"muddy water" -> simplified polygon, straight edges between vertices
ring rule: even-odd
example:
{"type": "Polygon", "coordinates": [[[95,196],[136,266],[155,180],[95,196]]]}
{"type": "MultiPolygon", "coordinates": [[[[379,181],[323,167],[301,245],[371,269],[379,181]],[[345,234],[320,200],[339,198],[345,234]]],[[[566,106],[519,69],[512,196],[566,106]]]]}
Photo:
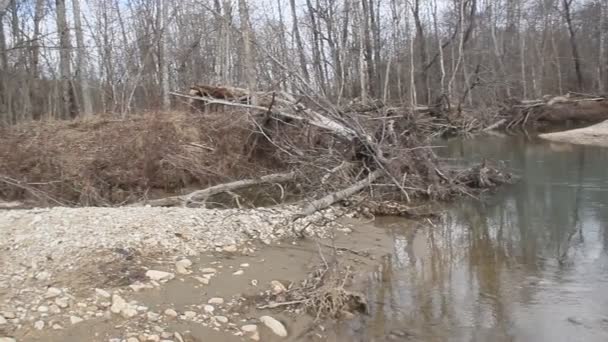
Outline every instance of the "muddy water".
{"type": "Polygon", "coordinates": [[[435,226],[409,223],[395,219],[379,220],[376,224],[387,228],[394,240],[392,253],[372,277],[370,290],[371,314],[362,321],[351,323],[345,331],[346,339],[364,341],[608,341],[608,149],[561,145],[523,137],[488,137],[448,142],[439,154],[465,162],[487,158],[504,160],[522,179],[518,184],[501,189],[498,193],[484,197],[483,201],[464,200],[449,209],[443,221],[435,226]]]}

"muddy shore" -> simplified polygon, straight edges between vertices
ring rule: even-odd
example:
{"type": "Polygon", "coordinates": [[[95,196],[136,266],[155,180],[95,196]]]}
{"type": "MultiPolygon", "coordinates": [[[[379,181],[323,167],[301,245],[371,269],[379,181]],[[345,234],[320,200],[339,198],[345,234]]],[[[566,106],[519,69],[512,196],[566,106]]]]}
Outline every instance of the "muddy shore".
{"type": "MultiPolygon", "coordinates": [[[[0,341],[210,341],[346,340],[339,336],[340,329],[329,328],[331,320],[317,320],[304,309],[294,306],[260,309],[269,304],[269,298],[277,298],[277,291],[289,291],[323,263],[337,259],[341,266],[352,269],[354,276],[348,287],[350,291],[363,290],[368,276],[390,250],[390,240],[383,230],[351,219],[344,219],[328,228],[311,228],[309,239],[298,239],[276,225],[248,223],[259,236],[241,233],[248,229],[236,229],[229,216],[223,216],[220,221],[228,222],[225,226],[216,225],[200,210],[179,209],[179,214],[162,213],[164,218],[159,222],[160,213],[154,211],[167,209],[139,208],[138,220],[125,222],[118,219],[105,222],[99,218],[118,214],[118,209],[87,208],[75,209],[56,208],[48,210],[20,210],[0,212],[0,232],[3,237],[0,248],[0,256],[5,272],[0,280],[0,341]],[[207,219],[189,225],[176,219],[173,225],[169,223],[171,218],[185,217],[194,222],[203,215],[207,219]],[[148,239],[153,231],[162,232],[152,244],[148,239]],[[274,320],[284,327],[286,336],[273,325],[274,320]],[[155,225],[142,217],[155,217],[155,225]],[[208,235],[201,235],[197,230],[207,231],[208,235]]],[[[346,320],[356,319],[357,312],[347,314],[346,320]]]]}

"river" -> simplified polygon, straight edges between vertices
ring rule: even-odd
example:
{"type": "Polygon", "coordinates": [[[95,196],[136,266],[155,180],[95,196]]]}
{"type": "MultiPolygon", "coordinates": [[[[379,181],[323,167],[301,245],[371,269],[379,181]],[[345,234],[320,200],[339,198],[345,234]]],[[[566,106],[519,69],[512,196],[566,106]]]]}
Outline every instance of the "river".
{"type": "Polygon", "coordinates": [[[434,225],[409,222],[393,218],[379,219],[375,224],[387,229],[393,240],[393,251],[384,261],[378,271],[370,276],[370,314],[361,320],[348,323],[346,340],[358,341],[608,341],[608,149],[557,144],[524,135],[507,137],[490,136],[448,141],[437,152],[443,157],[456,161],[501,160],[521,178],[518,183],[501,188],[497,193],[486,195],[480,200],[466,199],[450,205],[442,220],[434,225]]]}

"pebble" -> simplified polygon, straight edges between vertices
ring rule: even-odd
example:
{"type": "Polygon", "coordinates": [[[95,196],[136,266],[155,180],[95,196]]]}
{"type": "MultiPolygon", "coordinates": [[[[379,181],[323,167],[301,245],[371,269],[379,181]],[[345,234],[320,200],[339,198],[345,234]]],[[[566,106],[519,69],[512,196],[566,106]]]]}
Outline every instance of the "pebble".
{"type": "Polygon", "coordinates": [[[245,272],[243,270],[239,270],[235,272],[234,271],[233,275],[241,275],[245,272]]]}
{"type": "Polygon", "coordinates": [[[4,312],[0,312],[0,316],[2,316],[7,319],[12,319],[16,318],[16,317],[15,313],[8,311],[2,311],[4,312]]]}
{"type": "Polygon", "coordinates": [[[131,337],[127,339],[127,342],[140,342],[138,338],[134,337],[131,337]]]}
{"type": "Polygon", "coordinates": [[[220,297],[215,297],[208,300],[208,304],[220,305],[224,303],[224,299],[220,297]]]}
{"type": "Polygon", "coordinates": [[[2,316],[0,316],[0,325],[4,325],[7,324],[7,320],[2,316]]]}
{"type": "Polygon", "coordinates": [[[199,282],[205,285],[208,285],[209,284],[209,280],[208,278],[200,277],[194,277],[194,279],[195,279],[199,282]]]}
{"type": "Polygon", "coordinates": [[[281,337],[287,337],[287,331],[283,324],[274,318],[270,316],[262,316],[261,318],[260,316],[260,321],[273,331],[275,334],[281,337]]]}
{"type": "Polygon", "coordinates": [[[248,333],[257,331],[258,328],[257,325],[253,324],[249,324],[247,325],[243,325],[241,328],[242,331],[248,333]]]}
{"type": "Polygon", "coordinates": [[[50,312],[54,314],[58,314],[61,313],[61,310],[58,305],[53,304],[49,306],[50,312]]]}
{"type": "Polygon", "coordinates": [[[106,298],[111,298],[111,294],[108,292],[102,289],[97,288],[96,287],[95,292],[99,297],[106,298]]]}
{"type": "Polygon", "coordinates": [[[223,251],[233,253],[237,251],[238,250],[236,246],[237,245],[230,245],[223,247],[223,251]]]}
{"type": "Polygon", "coordinates": [[[246,263],[242,263],[244,264],[240,264],[240,267],[246,268],[250,266],[250,264],[246,263]]]}
{"type": "Polygon", "coordinates": [[[34,323],[34,328],[37,330],[42,330],[44,328],[45,324],[45,322],[41,320],[39,320],[34,323]]]}
{"type": "Polygon", "coordinates": [[[172,273],[155,270],[149,270],[146,272],[146,276],[152,280],[157,281],[167,281],[172,279],[176,276],[172,273]]]}
{"type": "Polygon", "coordinates": [[[203,273],[217,273],[217,270],[214,268],[204,268],[200,271],[203,273]]]}
{"type": "Polygon", "coordinates": [[[195,318],[197,314],[195,313],[197,312],[191,311],[186,311],[185,310],[184,315],[186,319],[190,319],[190,320],[195,318]]]}
{"type": "Polygon", "coordinates": [[[110,310],[113,313],[117,314],[127,307],[127,304],[125,300],[120,296],[116,294],[112,296],[112,304],[110,310]]]}
{"type": "Polygon", "coordinates": [[[154,287],[152,286],[147,284],[135,283],[128,286],[135,292],[138,292],[144,289],[150,289],[154,287]]]}
{"type": "Polygon", "coordinates": [[[64,328],[61,325],[57,324],[53,324],[52,329],[55,330],[60,330],[64,328]]]}
{"type": "Polygon", "coordinates": [[[38,273],[35,277],[35,279],[43,281],[48,280],[50,277],[50,273],[45,271],[38,273]]]}
{"type": "Polygon", "coordinates": [[[228,323],[228,318],[224,316],[214,316],[215,320],[221,323],[228,323]]]}
{"type": "Polygon", "coordinates": [[[172,309],[166,309],[164,312],[165,315],[171,317],[177,317],[178,315],[176,311],[172,309]]]}
{"type": "Polygon", "coordinates": [[[67,297],[64,297],[60,298],[56,298],[55,301],[54,301],[57,306],[61,308],[67,308],[69,305],[69,298],[67,297]]]}
{"type": "Polygon", "coordinates": [[[77,324],[84,321],[84,319],[80,317],[76,316],[70,316],[70,321],[72,325],[77,324]]]}
{"type": "Polygon", "coordinates": [[[280,282],[276,280],[274,280],[270,282],[270,283],[272,291],[273,294],[277,295],[279,294],[287,291],[286,287],[280,282]]]}
{"type": "Polygon", "coordinates": [[[59,288],[51,287],[49,288],[48,288],[44,296],[47,299],[49,299],[57,297],[62,294],[62,292],[59,288]]]}
{"type": "Polygon", "coordinates": [[[46,306],[42,305],[37,308],[37,311],[41,313],[45,313],[49,311],[49,308],[46,306]]]}
{"type": "Polygon", "coordinates": [[[147,317],[149,321],[153,321],[154,322],[159,320],[160,316],[159,314],[152,312],[147,312],[147,317]]]}
{"type": "Polygon", "coordinates": [[[0,337],[0,342],[17,342],[16,339],[9,337],[0,337]]]}
{"type": "Polygon", "coordinates": [[[176,262],[176,264],[177,267],[182,267],[186,269],[191,267],[193,263],[192,262],[191,260],[187,259],[183,259],[176,262]]]}
{"type": "Polygon", "coordinates": [[[206,313],[213,313],[215,309],[212,305],[204,305],[204,307],[203,308],[206,313]]]}

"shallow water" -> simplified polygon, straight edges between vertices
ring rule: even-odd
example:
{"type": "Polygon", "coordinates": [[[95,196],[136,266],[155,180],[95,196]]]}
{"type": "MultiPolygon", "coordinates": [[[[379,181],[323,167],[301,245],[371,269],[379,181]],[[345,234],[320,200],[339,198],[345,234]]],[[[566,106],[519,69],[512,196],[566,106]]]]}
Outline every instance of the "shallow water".
{"type": "Polygon", "coordinates": [[[363,321],[350,323],[348,340],[364,341],[608,341],[608,149],[555,144],[528,137],[513,137],[489,137],[451,141],[439,152],[442,156],[464,161],[478,161],[483,159],[502,160],[522,178],[519,183],[503,188],[497,193],[484,197],[482,201],[464,200],[450,207],[443,221],[434,226],[420,224],[416,226],[398,219],[377,220],[376,225],[387,227],[394,240],[392,253],[373,277],[370,292],[370,315],[363,321]]]}

